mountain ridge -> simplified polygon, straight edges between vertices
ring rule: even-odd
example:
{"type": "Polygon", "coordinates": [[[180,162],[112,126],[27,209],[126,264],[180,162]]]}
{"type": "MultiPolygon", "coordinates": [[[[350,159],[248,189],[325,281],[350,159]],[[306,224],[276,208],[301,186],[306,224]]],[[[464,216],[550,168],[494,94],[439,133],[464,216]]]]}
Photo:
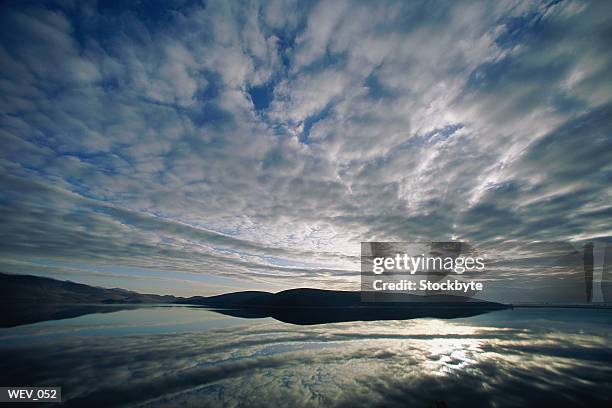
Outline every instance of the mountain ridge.
{"type": "Polygon", "coordinates": [[[101,313],[135,307],[146,304],[177,304],[211,309],[219,313],[245,318],[271,317],[283,322],[302,325],[355,321],[411,319],[421,317],[453,318],[471,316],[489,311],[507,308],[508,306],[493,302],[475,301],[470,299],[436,295],[424,297],[407,294],[381,294],[379,303],[362,302],[360,292],[350,291],[337,291],[308,288],[296,288],[273,293],[262,291],[249,291],[235,292],[212,296],[195,296],[187,298],[168,295],[142,294],[119,288],[107,289],[78,283],[28,275],[15,275],[0,273],[0,327],[9,327],[49,320],[56,320],[94,313],[101,313]]]}
{"type": "Polygon", "coordinates": [[[434,295],[424,296],[400,293],[377,293],[377,302],[362,302],[360,291],[346,291],[309,288],[295,288],[274,293],[263,291],[241,291],[209,296],[178,297],[170,295],[144,294],[120,288],[103,288],[70,281],[63,281],[52,278],[29,275],[8,274],[0,272],[0,304],[132,304],[155,303],[183,304],[213,307],[227,307],[304,308],[363,307],[404,307],[411,303],[433,303],[440,302],[480,304],[496,304],[492,302],[480,301],[464,297],[445,295],[434,295]]]}
{"type": "Polygon", "coordinates": [[[0,273],[0,304],[60,304],[103,303],[107,304],[122,303],[136,304],[141,303],[172,303],[184,298],[169,295],[145,294],[119,288],[103,288],[75,282],[58,280],[53,278],[30,275],[0,273]]]}

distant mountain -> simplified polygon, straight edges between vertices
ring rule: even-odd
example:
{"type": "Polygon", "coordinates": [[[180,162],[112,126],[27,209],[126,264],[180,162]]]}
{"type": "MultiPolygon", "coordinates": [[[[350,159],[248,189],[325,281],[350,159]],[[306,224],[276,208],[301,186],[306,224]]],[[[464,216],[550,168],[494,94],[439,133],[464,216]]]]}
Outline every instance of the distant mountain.
{"type": "Polygon", "coordinates": [[[195,297],[185,299],[179,302],[211,308],[220,313],[240,318],[259,318],[270,317],[280,321],[293,324],[306,325],[358,321],[391,320],[401,320],[430,317],[447,319],[473,316],[510,307],[501,304],[445,295],[420,296],[408,294],[382,293],[377,296],[377,302],[361,302],[361,292],[345,291],[337,291],[301,288],[283,291],[275,294],[266,292],[239,292],[210,297],[195,297]]]}
{"type": "Polygon", "coordinates": [[[175,303],[198,305],[203,305],[219,307],[234,306],[243,306],[252,303],[257,303],[268,297],[273,295],[272,293],[261,291],[242,291],[207,297],[196,296],[180,300],[175,303]]]}
{"type": "Polygon", "coordinates": [[[151,294],[143,294],[122,289],[109,289],[97,287],[66,281],[61,281],[50,278],[26,275],[16,275],[0,273],[0,327],[9,327],[49,320],[55,320],[75,317],[92,313],[105,313],[133,307],[138,304],[147,304],[172,303],[183,299],[172,296],[163,296],[151,294]],[[104,307],[98,304],[115,305],[104,307]]]}
{"type": "Polygon", "coordinates": [[[140,304],[182,304],[200,306],[213,309],[220,313],[246,318],[272,317],[281,321],[296,324],[315,324],[354,321],[409,319],[423,317],[452,318],[471,316],[509,307],[501,304],[458,297],[436,295],[430,296],[384,293],[377,294],[377,302],[362,302],[360,292],[323,290],[303,288],[287,290],[276,293],[257,291],[237,292],[207,297],[199,296],[184,298],[166,295],[143,294],[118,288],[109,289],[37,276],[0,274],[0,327],[8,327],[48,320],[53,320],[80,316],[85,314],[107,312],[136,307],[140,304]]]}
{"type": "Polygon", "coordinates": [[[304,288],[292,289],[274,293],[259,291],[242,291],[207,297],[197,296],[186,298],[167,295],[143,294],[119,288],[109,289],[44,277],[0,273],[0,305],[29,304],[119,304],[170,303],[198,305],[217,308],[332,308],[355,307],[405,307],[412,303],[467,303],[471,307],[477,305],[492,305],[496,303],[477,301],[467,298],[444,295],[418,296],[409,294],[383,293],[377,294],[377,302],[373,303],[362,302],[360,291],[339,291],[304,288]]]}
{"type": "Polygon", "coordinates": [[[261,292],[254,291],[229,293],[217,296],[205,297],[192,297],[183,300],[179,303],[192,304],[213,307],[225,307],[229,308],[256,307],[308,308],[315,307],[319,308],[332,307],[345,307],[358,305],[361,301],[361,297],[360,292],[323,290],[317,289],[300,288],[282,291],[277,293],[261,292]]]}
{"type": "Polygon", "coordinates": [[[362,302],[361,292],[355,291],[339,291],[304,288],[297,288],[283,291],[276,293],[250,291],[246,292],[235,292],[217,296],[205,297],[200,296],[183,299],[176,303],[198,305],[217,308],[278,308],[289,309],[294,308],[299,309],[318,308],[378,308],[382,307],[397,308],[414,307],[416,303],[433,304],[439,303],[464,305],[470,307],[492,305],[497,305],[496,303],[473,300],[469,298],[446,295],[437,295],[423,296],[399,293],[379,293],[376,297],[378,302],[362,302]]]}
{"type": "Polygon", "coordinates": [[[16,275],[0,273],[0,305],[29,304],[79,304],[83,303],[92,304],[100,303],[109,304],[160,303],[172,303],[183,299],[168,295],[164,296],[151,294],[143,294],[122,289],[110,289],[90,286],[69,281],[61,281],[50,278],[27,275],[16,275]]]}

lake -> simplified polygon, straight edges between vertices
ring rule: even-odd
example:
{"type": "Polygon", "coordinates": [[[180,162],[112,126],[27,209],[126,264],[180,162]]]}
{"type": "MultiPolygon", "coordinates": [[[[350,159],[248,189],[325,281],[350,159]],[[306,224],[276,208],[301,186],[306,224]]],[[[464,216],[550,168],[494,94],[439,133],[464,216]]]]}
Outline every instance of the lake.
{"type": "Polygon", "coordinates": [[[592,406],[606,406],[612,395],[612,310],[545,308],[523,308],[495,311],[472,317],[452,319],[422,319],[341,323],[302,326],[283,323],[270,318],[247,319],[223,315],[206,309],[183,306],[154,306],[124,310],[110,306],[108,312],[0,329],[0,369],[2,385],[62,386],[63,406],[208,407],[274,406],[299,407],[445,406],[449,407],[592,406]]]}

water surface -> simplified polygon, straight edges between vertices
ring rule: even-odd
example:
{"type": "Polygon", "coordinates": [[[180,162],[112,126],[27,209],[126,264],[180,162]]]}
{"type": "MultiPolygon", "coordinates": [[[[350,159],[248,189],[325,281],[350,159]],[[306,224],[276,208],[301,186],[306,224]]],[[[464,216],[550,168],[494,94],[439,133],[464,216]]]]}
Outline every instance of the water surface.
{"type": "Polygon", "coordinates": [[[278,322],[272,319],[245,319],[222,315],[205,309],[176,306],[160,306],[110,312],[44,322],[0,330],[0,372],[2,385],[38,385],[61,386],[66,406],[211,407],[217,406],[306,407],[331,406],[351,407],[390,406],[497,406],[604,406],[612,397],[612,311],[581,309],[520,309],[496,311],[473,317],[448,320],[431,318],[391,321],[357,322],[301,326],[278,322]]]}

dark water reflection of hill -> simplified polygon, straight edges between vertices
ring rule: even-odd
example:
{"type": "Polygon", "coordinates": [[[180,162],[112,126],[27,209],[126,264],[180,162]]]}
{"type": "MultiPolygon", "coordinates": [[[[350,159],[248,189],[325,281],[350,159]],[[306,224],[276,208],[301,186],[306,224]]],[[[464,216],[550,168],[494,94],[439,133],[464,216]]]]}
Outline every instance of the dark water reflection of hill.
{"type": "Polygon", "coordinates": [[[496,310],[504,309],[504,306],[491,304],[485,305],[472,305],[464,303],[456,304],[441,304],[433,305],[429,303],[412,304],[401,307],[359,307],[337,308],[254,308],[232,309],[214,309],[215,312],[230,316],[250,319],[270,317],[282,322],[300,325],[310,325],[345,322],[366,321],[407,320],[421,318],[429,318],[450,319],[474,316],[496,310]]]}
{"type": "MultiPolygon", "coordinates": [[[[233,406],[266,407],[284,406],[299,407],[432,407],[442,400],[448,407],[585,406],[609,406],[612,393],[609,383],[612,373],[612,316],[610,310],[572,309],[506,309],[464,317],[447,318],[411,316],[404,320],[355,321],[312,325],[286,324],[270,318],[252,319],[233,317],[201,308],[182,306],[157,306],[85,315],[74,318],[0,329],[0,384],[61,386],[65,407],[210,407],[233,406]]],[[[292,317],[312,322],[312,318],[292,313],[292,317]]]]}

